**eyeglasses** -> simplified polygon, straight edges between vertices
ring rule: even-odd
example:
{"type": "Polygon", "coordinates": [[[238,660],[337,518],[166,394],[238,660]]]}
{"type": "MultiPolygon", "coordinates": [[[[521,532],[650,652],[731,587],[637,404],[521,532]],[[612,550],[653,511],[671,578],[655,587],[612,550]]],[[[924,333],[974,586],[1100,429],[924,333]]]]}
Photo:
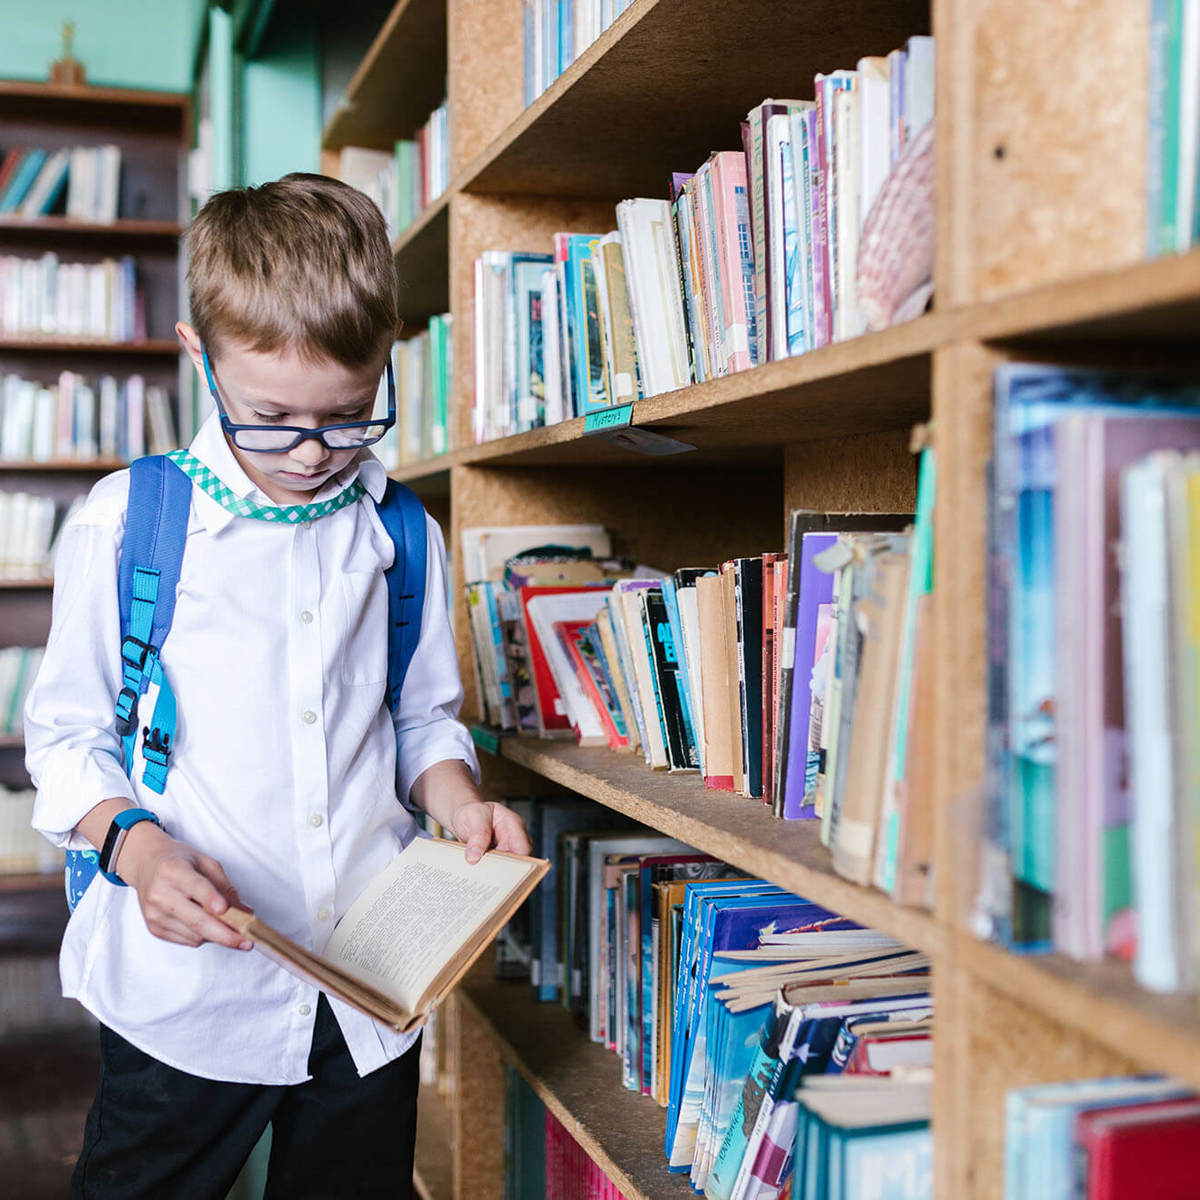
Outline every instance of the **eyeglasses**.
{"type": "Polygon", "coordinates": [[[385,368],[388,396],[388,414],[386,419],[339,423],[310,429],[286,426],[234,424],[229,418],[219,394],[206,349],[202,349],[203,364],[209,389],[219,412],[222,428],[237,448],[258,453],[284,453],[294,449],[307,439],[317,439],[325,448],[334,451],[366,447],[379,441],[396,422],[396,403],[394,375],[390,355],[385,368]]]}

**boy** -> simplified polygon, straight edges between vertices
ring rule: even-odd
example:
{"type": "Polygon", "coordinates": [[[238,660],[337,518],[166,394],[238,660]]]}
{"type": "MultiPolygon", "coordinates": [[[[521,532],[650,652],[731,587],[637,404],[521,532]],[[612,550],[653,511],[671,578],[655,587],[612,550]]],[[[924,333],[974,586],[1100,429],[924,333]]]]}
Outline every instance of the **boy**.
{"type": "Polygon", "coordinates": [[[273,1128],[268,1196],[408,1196],[411,1183],[419,1047],[280,970],[217,918],[232,903],[246,905],[288,936],[320,952],[348,904],[417,832],[407,805],[426,811],[466,843],[472,862],[491,845],[526,854],[530,846],[519,817],[480,798],[472,741],[456,716],[463,695],[447,616],[443,540],[427,517],[427,575],[420,637],[396,712],[386,709],[387,599],[383,576],[394,550],[373,506],[387,482],[383,466],[362,443],[380,432],[369,420],[397,327],[393,263],[382,217],[371,202],[348,186],[319,176],[291,175],[273,184],[214,196],[196,218],[188,237],[192,323],[175,329],[207,387],[206,359],[219,409],[197,433],[184,466],[194,481],[175,615],[161,658],[179,706],[170,775],[161,796],[125,775],[113,709],[121,685],[117,568],[128,496],[128,471],[102,479],[61,537],[50,642],[26,711],[27,764],[39,791],[33,824],[52,841],[71,850],[120,846],[104,865],[128,886],[95,877],[69,922],[60,959],[64,994],[82,1001],[101,1021],[102,1071],[72,1186],[76,1197],[221,1199],[269,1122],[273,1128]],[[117,844],[113,818],[134,807],[154,814],[131,825],[117,844]],[[281,522],[270,506],[315,505],[281,522]]]}

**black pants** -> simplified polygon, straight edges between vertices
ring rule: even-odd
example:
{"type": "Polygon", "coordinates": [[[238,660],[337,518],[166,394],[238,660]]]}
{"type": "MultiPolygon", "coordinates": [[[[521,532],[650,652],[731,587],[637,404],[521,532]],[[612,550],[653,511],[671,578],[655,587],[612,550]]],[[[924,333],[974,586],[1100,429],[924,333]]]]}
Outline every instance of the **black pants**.
{"type": "Polygon", "coordinates": [[[271,1086],[211,1081],[171,1068],[137,1049],[111,1030],[101,1026],[101,1069],[97,1093],[86,1122],[83,1148],[72,1178],[72,1200],[223,1200],[268,1124],[273,1130],[266,1200],[339,1200],[343,1197],[410,1200],[419,1069],[419,1041],[398,1059],[360,1079],[324,994],[320,995],[306,1084],[271,1086]]]}

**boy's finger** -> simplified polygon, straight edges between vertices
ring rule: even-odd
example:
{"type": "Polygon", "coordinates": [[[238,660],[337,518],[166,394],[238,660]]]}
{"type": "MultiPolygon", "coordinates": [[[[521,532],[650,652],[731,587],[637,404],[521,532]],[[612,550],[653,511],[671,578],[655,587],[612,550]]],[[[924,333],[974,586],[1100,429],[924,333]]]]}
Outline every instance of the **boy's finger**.
{"type": "Polygon", "coordinates": [[[241,933],[211,914],[215,912],[226,912],[229,906],[211,881],[197,872],[192,878],[191,886],[184,893],[192,903],[181,910],[176,910],[173,915],[183,920],[190,930],[203,939],[234,948],[240,947],[245,939],[241,933]]]}
{"type": "Polygon", "coordinates": [[[205,901],[199,901],[211,912],[220,916],[229,906],[239,904],[238,895],[219,862],[204,854],[196,854],[196,871],[214,887],[218,896],[205,901]]]}
{"type": "Polygon", "coordinates": [[[472,864],[477,862],[487,850],[491,841],[490,831],[486,832],[473,833],[467,843],[466,855],[466,861],[472,864]]]}

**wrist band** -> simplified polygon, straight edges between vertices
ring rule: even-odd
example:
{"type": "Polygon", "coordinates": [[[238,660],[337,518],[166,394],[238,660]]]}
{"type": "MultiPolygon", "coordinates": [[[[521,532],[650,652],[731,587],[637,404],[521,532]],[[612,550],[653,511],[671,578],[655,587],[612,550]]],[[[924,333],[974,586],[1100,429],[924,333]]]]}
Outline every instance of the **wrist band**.
{"type": "Polygon", "coordinates": [[[135,825],[143,821],[150,821],[161,828],[161,822],[157,816],[148,810],[140,808],[134,808],[120,811],[112,821],[99,855],[98,866],[99,872],[110,882],[117,886],[127,886],[119,876],[110,869],[115,862],[129,830],[135,825]]]}

